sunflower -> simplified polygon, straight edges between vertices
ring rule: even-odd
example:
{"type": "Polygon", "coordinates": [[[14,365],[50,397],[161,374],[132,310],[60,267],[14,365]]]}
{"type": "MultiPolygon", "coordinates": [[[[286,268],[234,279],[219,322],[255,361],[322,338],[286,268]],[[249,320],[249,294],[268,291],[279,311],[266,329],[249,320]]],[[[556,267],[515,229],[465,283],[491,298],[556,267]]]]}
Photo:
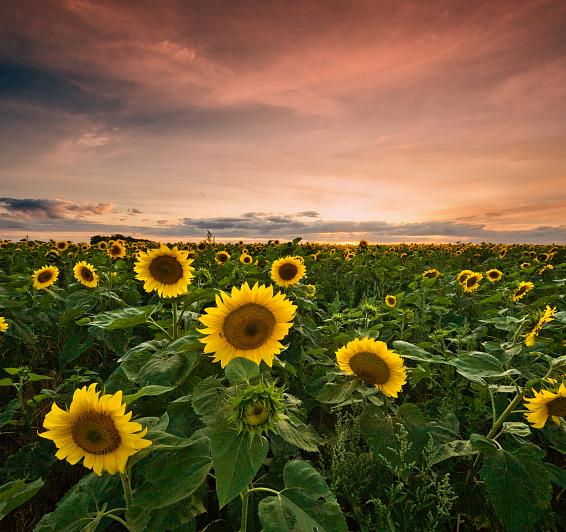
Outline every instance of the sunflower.
{"type": "Polygon", "coordinates": [[[34,288],[39,289],[46,289],[57,281],[59,275],[59,271],[57,267],[53,266],[46,266],[34,271],[32,277],[33,284],[34,288]]]}
{"type": "Polygon", "coordinates": [[[226,251],[220,251],[216,253],[215,258],[215,262],[220,265],[222,265],[230,261],[231,257],[229,253],[226,251]]]}
{"type": "Polygon", "coordinates": [[[539,429],[543,428],[550,416],[556,424],[560,424],[560,418],[566,417],[566,386],[562,383],[556,393],[549,390],[544,389],[539,392],[533,390],[534,397],[530,398],[525,398],[526,403],[525,406],[530,412],[524,415],[532,426],[539,429]]]}
{"type": "Polygon", "coordinates": [[[207,246],[206,242],[202,241],[203,242],[199,242],[196,247],[198,251],[205,251],[207,247],[207,246]]]}
{"type": "Polygon", "coordinates": [[[555,320],[554,315],[556,311],[556,307],[551,307],[547,305],[544,312],[538,319],[532,330],[526,335],[525,340],[525,344],[527,347],[531,347],[535,345],[535,339],[540,333],[545,324],[549,322],[555,320]]]}
{"type": "Polygon", "coordinates": [[[435,269],[430,269],[423,272],[422,277],[425,278],[438,278],[441,274],[441,272],[439,270],[435,269]]]}
{"type": "Polygon", "coordinates": [[[126,254],[126,247],[121,242],[117,241],[111,241],[108,246],[106,251],[109,256],[114,259],[124,258],[126,254]]]}
{"type": "Polygon", "coordinates": [[[491,269],[486,272],[487,279],[492,283],[497,282],[501,280],[503,276],[503,274],[500,270],[496,269],[491,269]]]}
{"type": "Polygon", "coordinates": [[[251,264],[253,261],[252,257],[248,254],[246,253],[242,253],[239,258],[240,262],[247,265],[251,264]]]}
{"type": "Polygon", "coordinates": [[[85,261],[81,261],[74,266],[73,270],[75,278],[78,282],[89,288],[93,288],[97,286],[99,281],[99,278],[94,267],[90,264],[85,261]]]}
{"type": "Polygon", "coordinates": [[[48,430],[38,435],[54,442],[58,449],[56,456],[61,460],[65,459],[73,465],[84,457],[83,465],[100,476],[103,470],[113,474],[125,471],[128,458],[153,443],[143,438],[147,431],[140,423],[130,421],[132,413],[125,414],[126,405],[122,403],[122,392],[120,391],[113,395],[107,394],[99,397],[100,392],[96,392],[96,383],[89,386],[75,390],[69,411],[62,410],[54,402],[50,412],[45,416],[44,427],[48,430]]]}
{"type": "Polygon", "coordinates": [[[82,243],[81,246],[80,246],[83,251],[85,251],[89,249],[91,247],[89,243],[82,243]]]}
{"type": "Polygon", "coordinates": [[[530,267],[530,263],[526,262],[524,262],[520,264],[520,269],[525,270],[529,268],[530,267]]]}
{"type": "Polygon", "coordinates": [[[385,303],[387,307],[394,308],[396,305],[396,296],[392,295],[386,295],[385,299],[385,303]]]}
{"type": "Polygon", "coordinates": [[[470,293],[478,289],[479,288],[479,284],[484,275],[478,272],[474,272],[467,276],[465,280],[461,283],[463,288],[465,292],[470,293]]]}
{"type": "Polygon", "coordinates": [[[136,263],[134,269],[137,279],[144,281],[144,289],[148,292],[155,290],[162,297],[174,297],[183,294],[187,292],[187,288],[193,275],[192,260],[187,259],[187,251],[180,251],[175,247],[171,249],[161,243],[160,247],[146,252],[140,252],[136,263]]]}
{"type": "Polygon", "coordinates": [[[108,245],[108,244],[106,241],[102,240],[100,241],[99,241],[97,245],[98,249],[103,251],[107,249],[108,245]]]}
{"type": "Polygon", "coordinates": [[[9,325],[4,317],[0,316],[0,333],[2,333],[6,332],[9,327],[9,325]]]}
{"type": "Polygon", "coordinates": [[[363,381],[374,386],[387,396],[397,397],[398,393],[406,382],[406,372],[403,360],[397,353],[388,349],[387,345],[383,342],[368,338],[359,338],[351,341],[336,352],[337,363],[340,369],[348,374],[355,375],[363,381]]]}
{"type": "Polygon", "coordinates": [[[516,302],[523,298],[526,294],[533,290],[534,286],[535,285],[531,282],[520,282],[512,297],[512,301],[516,302]]]}
{"type": "Polygon", "coordinates": [[[474,274],[475,273],[471,270],[466,269],[461,271],[457,274],[456,279],[461,284],[465,282],[466,278],[470,275],[474,274]]]}
{"type": "Polygon", "coordinates": [[[61,251],[65,251],[69,246],[69,243],[66,241],[57,241],[55,246],[57,250],[61,251]]]}
{"type": "Polygon", "coordinates": [[[297,284],[306,274],[306,269],[302,260],[302,258],[289,256],[284,258],[274,261],[271,268],[271,278],[278,286],[285,287],[297,284]]]}
{"type": "Polygon", "coordinates": [[[287,334],[292,325],[292,321],[295,315],[296,307],[281,293],[273,294],[273,287],[255,284],[251,289],[245,282],[240,289],[233,287],[230,295],[224,292],[216,296],[216,306],[205,309],[206,314],[198,319],[207,327],[198,331],[208,336],[199,340],[205,344],[204,353],[214,353],[214,362],[220,361],[222,369],[234,358],[243,357],[260,364],[263,359],[270,368],[275,355],[280,353],[284,346],[280,342],[287,334]]]}

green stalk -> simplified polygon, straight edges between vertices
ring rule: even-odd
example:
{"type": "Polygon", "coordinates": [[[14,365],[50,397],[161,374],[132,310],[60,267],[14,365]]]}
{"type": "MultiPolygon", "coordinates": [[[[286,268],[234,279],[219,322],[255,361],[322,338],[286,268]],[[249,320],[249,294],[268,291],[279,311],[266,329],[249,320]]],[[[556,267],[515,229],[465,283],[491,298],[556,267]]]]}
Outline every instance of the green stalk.
{"type": "Polygon", "coordinates": [[[240,495],[242,500],[241,519],[241,523],[240,532],[246,532],[247,527],[248,513],[248,504],[249,490],[246,488],[240,495]]]}
{"type": "Polygon", "coordinates": [[[122,484],[124,494],[124,498],[126,503],[126,513],[133,504],[133,500],[131,487],[131,483],[129,473],[127,468],[124,473],[120,473],[120,476],[122,484]]]}
{"type": "Polygon", "coordinates": [[[173,301],[172,306],[172,332],[171,336],[173,340],[177,340],[178,320],[178,312],[177,301],[173,301]]]}

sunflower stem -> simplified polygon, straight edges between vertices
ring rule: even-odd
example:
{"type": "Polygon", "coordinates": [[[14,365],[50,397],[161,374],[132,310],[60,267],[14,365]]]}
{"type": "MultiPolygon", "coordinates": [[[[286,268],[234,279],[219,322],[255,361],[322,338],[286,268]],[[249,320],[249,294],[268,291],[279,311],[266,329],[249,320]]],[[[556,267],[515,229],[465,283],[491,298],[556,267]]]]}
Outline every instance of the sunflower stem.
{"type": "Polygon", "coordinates": [[[121,480],[124,494],[124,498],[126,503],[126,513],[133,504],[133,501],[131,485],[131,481],[128,468],[127,467],[125,473],[120,473],[121,480]]]}
{"type": "Polygon", "coordinates": [[[172,306],[172,331],[171,336],[173,340],[177,340],[178,320],[178,312],[177,301],[173,301],[172,306]]]}
{"type": "Polygon", "coordinates": [[[248,513],[248,499],[250,491],[246,487],[242,493],[240,494],[242,502],[241,517],[241,523],[240,532],[246,532],[247,527],[248,513]]]}

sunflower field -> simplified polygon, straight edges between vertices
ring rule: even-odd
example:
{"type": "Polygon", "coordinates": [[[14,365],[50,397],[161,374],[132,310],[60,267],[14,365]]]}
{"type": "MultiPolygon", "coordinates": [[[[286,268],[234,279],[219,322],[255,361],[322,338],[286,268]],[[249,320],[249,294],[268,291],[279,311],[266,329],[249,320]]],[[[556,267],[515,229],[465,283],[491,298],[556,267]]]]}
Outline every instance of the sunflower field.
{"type": "Polygon", "coordinates": [[[566,299],[566,246],[471,244],[326,245],[300,242],[218,243],[211,238],[199,243],[166,244],[116,237],[93,237],[90,243],[24,241],[0,241],[0,472],[0,529],[10,531],[267,531],[557,531],[566,529],[566,299]]]}

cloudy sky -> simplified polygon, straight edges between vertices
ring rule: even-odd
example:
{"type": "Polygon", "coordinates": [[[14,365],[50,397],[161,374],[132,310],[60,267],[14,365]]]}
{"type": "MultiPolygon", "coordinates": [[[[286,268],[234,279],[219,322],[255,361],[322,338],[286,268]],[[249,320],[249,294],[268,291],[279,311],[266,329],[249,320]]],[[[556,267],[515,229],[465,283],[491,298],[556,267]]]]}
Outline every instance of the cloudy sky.
{"type": "Polygon", "coordinates": [[[566,242],[566,3],[562,0],[427,0],[271,0],[159,0],[1,0],[0,35],[0,238],[83,238],[94,233],[120,232],[168,240],[199,239],[209,230],[220,238],[303,237],[308,240],[449,241],[566,242]]]}

